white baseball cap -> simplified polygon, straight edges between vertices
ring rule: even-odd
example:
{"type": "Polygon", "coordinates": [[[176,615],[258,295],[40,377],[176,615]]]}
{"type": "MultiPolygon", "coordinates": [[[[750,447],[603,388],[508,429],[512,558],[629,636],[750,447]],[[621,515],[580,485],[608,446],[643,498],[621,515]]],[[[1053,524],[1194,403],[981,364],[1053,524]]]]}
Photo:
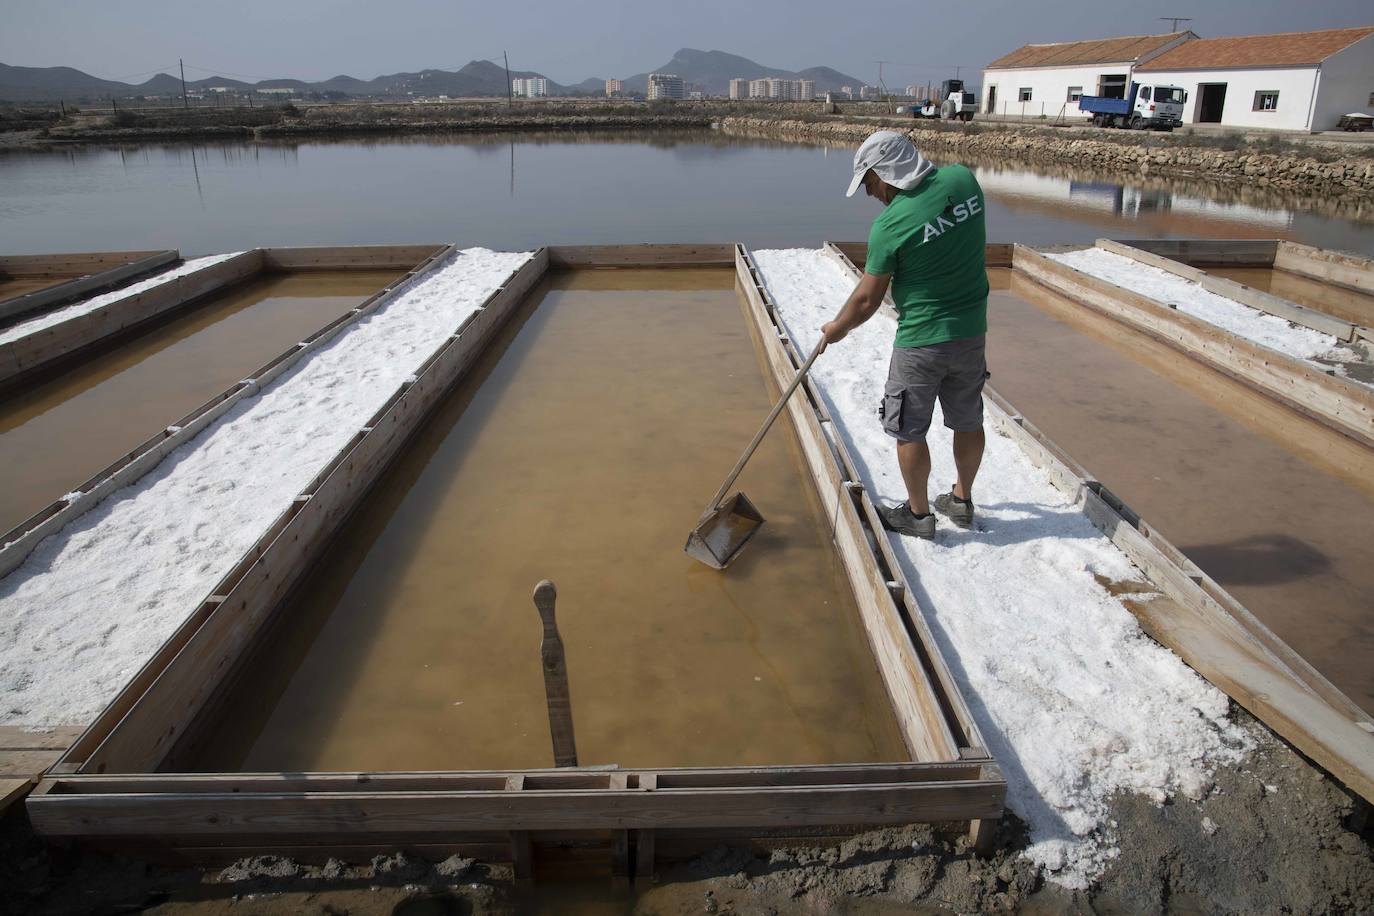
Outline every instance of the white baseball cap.
{"type": "Polygon", "coordinates": [[[861,145],[855,155],[853,167],[854,174],[845,196],[852,197],[861,184],[865,174],[871,169],[886,183],[903,190],[909,190],[917,186],[925,176],[935,169],[934,164],[925,159],[906,135],[893,130],[880,130],[870,135],[861,145]]]}

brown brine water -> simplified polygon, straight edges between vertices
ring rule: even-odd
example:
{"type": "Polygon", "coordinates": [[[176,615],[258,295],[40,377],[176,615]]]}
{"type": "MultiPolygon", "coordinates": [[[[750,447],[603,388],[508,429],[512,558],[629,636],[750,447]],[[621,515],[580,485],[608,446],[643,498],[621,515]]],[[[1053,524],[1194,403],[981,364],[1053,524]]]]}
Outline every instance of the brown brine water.
{"type": "Polygon", "coordinates": [[[541,625],[530,595],[539,579],[557,583],[557,621],[566,647],[579,764],[637,766],[816,764],[909,759],[786,416],[777,423],[739,481],[768,522],[726,573],[688,559],[682,546],[708,500],[768,411],[771,398],[729,270],[626,270],[557,273],[516,317],[479,366],[437,410],[343,530],[249,662],[195,768],[254,771],[531,768],[553,765],[540,656],[541,625]]]}
{"type": "Polygon", "coordinates": [[[1342,319],[1366,326],[1374,325],[1374,295],[1361,293],[1290,272],[1269,267],[1208,267],[1205,272],[1226,278],[1342,319]]]}
{"type": "Polygon", "coordinates": [[[364,301],[396,278],[397,271],[311,271],[297,273],[261,274],[213,294],[170,319],[150,326],[148,330],[24,385],[0,398],[0,466],[5,468],[5,485],[0,490],[0,532],[8,531],[171,424],[324,325],[364,301]]]}
{"type": "Polygon", "coordinates": [[[1286,410],[1244,386],[1015,275],[990,300],[989,365],[996,390],[1189,557],[1361,707],[1374,712],[1374,606],[1374,566],[1369,559],[1374,537],[1374,457],[1344,436],[1286,410]]]}

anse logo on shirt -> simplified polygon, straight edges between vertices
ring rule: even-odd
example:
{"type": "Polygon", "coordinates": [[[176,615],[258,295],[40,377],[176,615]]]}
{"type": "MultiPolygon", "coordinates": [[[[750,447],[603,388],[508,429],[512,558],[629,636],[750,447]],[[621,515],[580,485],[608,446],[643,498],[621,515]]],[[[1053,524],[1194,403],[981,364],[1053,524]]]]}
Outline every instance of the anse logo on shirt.
{"type": "Polygon", "coordinates": [[[933,222],[925,222],[922,244],[940,236],[944,231],[966,221],[972,216],[982,211],[982,204],[976,195],[952,207],[954,221],[952,222],[941,215],[933,222]]]}

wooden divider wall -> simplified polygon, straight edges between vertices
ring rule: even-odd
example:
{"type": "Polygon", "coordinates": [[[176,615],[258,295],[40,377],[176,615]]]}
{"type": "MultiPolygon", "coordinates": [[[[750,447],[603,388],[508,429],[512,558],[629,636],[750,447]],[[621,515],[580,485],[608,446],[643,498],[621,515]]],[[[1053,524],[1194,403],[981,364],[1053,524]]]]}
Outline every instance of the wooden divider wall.
{"type": "Polygon", "coordinates": [[[0,277],[53,277],[53,285],[16,296],[0,299],[0,321],[6,322],[53,308],[59,305],[115,287],[127,281],[144,276],[179,260],[179,253],[173,250],[56,255],[0,256],[0,277]],[[62,282],[57,282],[65,277],[72,278],[62,282]]]}

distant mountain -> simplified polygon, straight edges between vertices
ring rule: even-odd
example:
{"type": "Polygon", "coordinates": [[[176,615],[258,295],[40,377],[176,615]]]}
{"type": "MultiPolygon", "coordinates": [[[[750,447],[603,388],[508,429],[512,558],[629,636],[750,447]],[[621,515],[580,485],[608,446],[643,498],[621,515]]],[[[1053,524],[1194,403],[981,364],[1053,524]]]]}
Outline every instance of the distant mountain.
{"type": "MultiPolygon", "coordinates": [[[[671,61],[651,72],[672,73],[682,77],[685,83],[710,95],[728,95],[729,81],[734,78],[754,79],[775,78],[794,80],[810,79],[815,81],[817,93],[838,90],[842,85],[861,86],[863,81],[827,67],[813,67],[798,72],[768,67],[744,57],[717,50],[707,51],[684,48],[676,52],[671,61]]],[[[640,73],[623,80],[626,91],[646,93],[648,73],[640,73]]]]}
{"type": "MultiPolygon", "coordinates": [[[[439,96],[460,97],[505,96],[507,89],[505,68],[488,60],[473,60],[455,72],[433,69],[384,75],[365,81],[344,74],[314,82],[291,79],[270,79],[252,83],[216,76],[187,82],[188,89],[199,90],[222,87],[238,90],[290,89],[303,93],[342,93],[349,96],[390,97],[439,96]]],[[[182,90],[180,78],[162,72],[141,84],[104,80],[69,67],[32,68],[0,65],[0,101],[29,102],[77,101],[138,96],[178,96],[182,90]]],[[[827,67],[815,67],[796,72],[766,67],[744,57],[723,52],[682,48],[668,63],[652,72],[677,73],[689,87],[713,95],[727,95],[730,78],[753,78],[814,79],[817,92],[832,91],[843,85],[861,86],[862,81],[827,67]]],[[[605,80],[591,78],[570,86],[547,80],[550,96],[602,95],[605,80]]],[[[642,93],[647,91],[647,71],[622,80],[627,93],[642,93]]],[[[547,78],[535,71],[510,71],[511,78],[547,78]]]]}

